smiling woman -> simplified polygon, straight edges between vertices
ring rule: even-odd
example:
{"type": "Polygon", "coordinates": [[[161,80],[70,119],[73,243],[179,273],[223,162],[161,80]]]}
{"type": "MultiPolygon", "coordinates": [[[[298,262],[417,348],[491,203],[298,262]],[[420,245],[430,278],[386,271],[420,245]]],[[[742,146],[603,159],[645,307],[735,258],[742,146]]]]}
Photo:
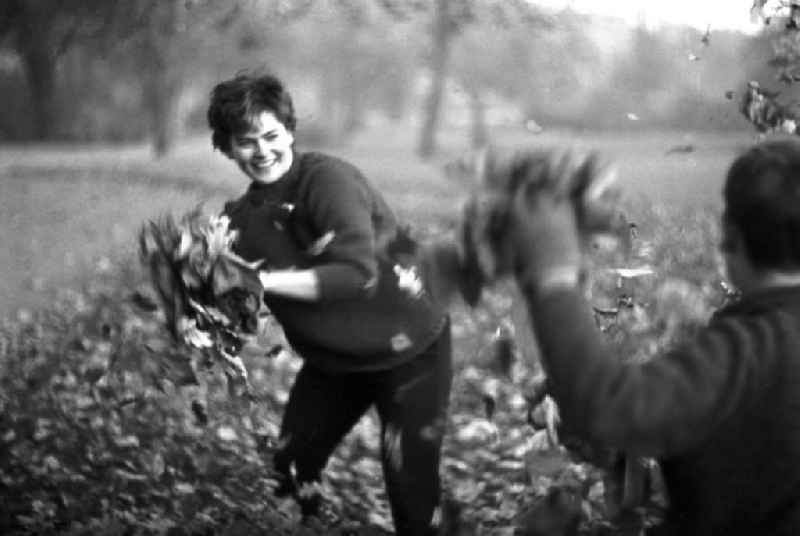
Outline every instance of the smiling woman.
{"type": "Polygon", "coordinates": [[[433,525],[440,494],[439,465],[441,444],[451,380],[451,355],[449,323],[445,309],[421,281],[422,270],[412,252],[397,250],[399,230],[393,211],[368,179],[354,165],[323,153],[298,151],[294,146],[295,117],[291,97],[275,76],[241,74],[214,87],[208,112],[213,145],[231,159],[251,182],[245,194],[226,205],[225,211],[238,235],[233,250],[247,261],[262,261],[265,268],[260,274],[265,303],[304,362],[291,391],[281,429],[281,446],[273,461],[282,481],[276,493],[294,495],[306,517],[326,514],[319,488],[322,469],[338,443],[373,404],[382,422],[383,467],[397,535],[435,534],[433,525]]]}

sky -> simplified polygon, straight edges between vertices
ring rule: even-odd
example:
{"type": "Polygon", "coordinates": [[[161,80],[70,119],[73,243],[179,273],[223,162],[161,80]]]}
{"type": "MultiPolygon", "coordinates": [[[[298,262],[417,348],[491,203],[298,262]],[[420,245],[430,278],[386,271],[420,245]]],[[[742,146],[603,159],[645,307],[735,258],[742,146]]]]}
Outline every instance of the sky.
{"type": "Polygon", "coordinates": [[[749,33],[753,33],[761,27],[752,21],[749,13],[754,0],[532,0],[537,4],[558,9],[558,8],[571,7],[577,11],[620,17],[633,24],[643,21],[649,27],[657,26],[664,23],[689,25],[704,30],[710,25],[712,30],[717,29],[737,30],[749,33]]]}

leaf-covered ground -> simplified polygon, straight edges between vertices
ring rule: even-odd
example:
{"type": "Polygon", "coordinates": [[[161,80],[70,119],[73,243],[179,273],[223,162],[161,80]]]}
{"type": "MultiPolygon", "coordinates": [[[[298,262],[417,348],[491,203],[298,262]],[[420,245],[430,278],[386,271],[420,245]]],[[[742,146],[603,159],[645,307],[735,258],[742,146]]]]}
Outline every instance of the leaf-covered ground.
{"type": "MultiPolygon", "coordinates": [[[[135,261],[131,260],[89,276],[83,288],[60,291],[46,308],[23,312],[3,324],[0,354],[0,532],[4,534],[47,533],[84,534],[332,534],[331,529],[300,522],[298,509],[291,501],[274,498],[269,465],[283,405],[300,361],[274,346],[281,343],[279,330],[270,330],[245,353],[257,400],[232,400],[220,374],[210,371],[199,386],[175,387],[181,375],[146,342],[161,330],[161,317],[140,310],[130,297],[143,283],[135,261]]],[[[650,505],[630,515],[625,529],[606,499],[611,491],[602,471],[548,446],[529,423],[526,397],[537,371],[535,344],[527,327],[523,307],[509,286],[488,291],[482,306],[475,310],[453,308],[456,371],[443,467],[446,493],[446,534],[562,534],[546,526],[577,514],[582,534],[632,533],[656,519],[663,499],[655,482],[650,505]],[[510,367],[495,333],[503,323],[516,331],[510,367]]],[[[598,251],[594,273],[595,302],[607,312],[597,321],[628,359],[648,359],[691,326],[681,320],[702,321],[724,297],[711,258],[715,232],[713,213],[641,207],[633,209],[640,227],[634,250],[622,259],[617,252],[598,251]],[[655,275],[629,279],[606,271],[622,262],[655,267],[655,275]]],[[[324,490],[342,516],[338,534],[385,534],[391,530],[378,458],[377,421],[369,413],[338,449],[328,465],[324,490]]]]}

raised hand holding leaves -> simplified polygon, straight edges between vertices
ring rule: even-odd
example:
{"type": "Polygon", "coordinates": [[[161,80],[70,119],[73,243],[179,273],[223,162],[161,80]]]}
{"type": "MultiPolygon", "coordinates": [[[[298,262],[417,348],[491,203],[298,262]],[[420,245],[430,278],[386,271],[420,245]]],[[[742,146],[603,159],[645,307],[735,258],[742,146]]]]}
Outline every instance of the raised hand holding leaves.
{"type": "Polygon", "coordinates": [[[549,242],[552,252],[544,251],[538,257],[545,259],[552,253],[560,253],[559,236],[566,237],[575,230],[581,240],[595,233],[618,233],[620,224],[617,193],[613,186],[615,176],[610,166],[603,164],[596,153],[580,154],[567,151],[535,149],[511,152],[489,149],[476,172],[476,190],[466,204],[462,224],[461,242],[462,260],[465,271],[484,284],[519,270],[519,261],[527,262],[528,251],[519,252],[521,247],[529,249],[530,244],[518,234],[511,233],[512,227],[520,228],[531,227],[530,232],[544,233],[547,228],[551,234],[549,242]],[[553,214],[543,217],[525,214],[537,210],[560,210],[558,224],[550,221],[553,214]]]}

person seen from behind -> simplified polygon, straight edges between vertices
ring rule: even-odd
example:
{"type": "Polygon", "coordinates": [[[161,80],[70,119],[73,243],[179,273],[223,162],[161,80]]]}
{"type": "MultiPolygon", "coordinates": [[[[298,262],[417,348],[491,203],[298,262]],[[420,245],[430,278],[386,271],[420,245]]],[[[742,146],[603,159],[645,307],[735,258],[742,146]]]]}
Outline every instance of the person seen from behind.
{"type": "Polygon", "coordinates": [[[518,190],[513,198],[508,231],[516,279],[529,309],[551,390],[567,430],[597,445],[618,449],[630,455],[656,457],[660,462],[670,503],[665,522],[650,534],[734,536],[739,535],[784,536],[800,533],[800,140],[778,139],[753,146],[732,162],[723,190],[724,210],[721,219],[721,250],[730,283],[740,291],[741,299],[718,310],[694,338],[645,363],[624,364],[615,356],[598,330],[579,284],[582,257],[573,204],[557,192],[518,190]]]}

